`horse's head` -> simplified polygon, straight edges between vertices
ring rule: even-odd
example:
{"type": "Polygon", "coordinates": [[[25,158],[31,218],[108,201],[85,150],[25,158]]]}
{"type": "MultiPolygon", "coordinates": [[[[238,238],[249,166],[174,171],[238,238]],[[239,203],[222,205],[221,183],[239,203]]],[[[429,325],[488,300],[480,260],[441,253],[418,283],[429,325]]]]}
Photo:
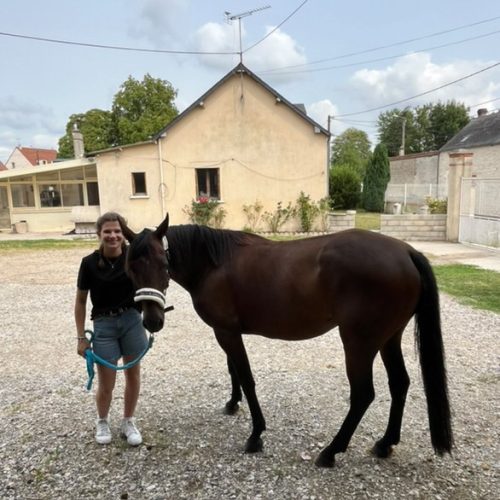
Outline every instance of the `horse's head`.
{"type": "Polygon", "coordinates": [[[127,254],[126,270],[136,290],[134,301],[142,302],[143,318],[143,323],[146,329],[151,332],[156,332],[162,329],[164,324],[165,302],[165,293],[169,283],[168,260],[168,251],[167,232],[169,219],[168,215],[155,231],[146,229],[137,234],[127,227],[122,228],[123,233],[130,244],[127,254]]]}

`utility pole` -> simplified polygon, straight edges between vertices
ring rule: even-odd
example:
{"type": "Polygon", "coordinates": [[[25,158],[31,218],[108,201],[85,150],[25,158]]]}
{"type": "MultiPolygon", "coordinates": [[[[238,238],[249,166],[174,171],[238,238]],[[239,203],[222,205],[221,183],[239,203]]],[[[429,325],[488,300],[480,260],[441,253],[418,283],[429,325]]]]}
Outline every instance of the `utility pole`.
{"type": "Polygon", "coordinates": [[[399,151],[399,155],[402,156],[406,155],[405,154],[405,134],[406,122],[406,118],[403,118],[402,121],[402,137],[401,146],[399,151]]]}
{"type": "Polygon", "coordinates": [[[241,18],[246,17],[252,15],[253,13],[267,9],[271,7],[270,5],[257,8],[238,14],[234,15],[227,11],[224,13],[226,17],[226,21],[229,22],[238,19],[239,35],[239,51],[240,63],[244,62],[242,61],[242,41],[241,18]]]}

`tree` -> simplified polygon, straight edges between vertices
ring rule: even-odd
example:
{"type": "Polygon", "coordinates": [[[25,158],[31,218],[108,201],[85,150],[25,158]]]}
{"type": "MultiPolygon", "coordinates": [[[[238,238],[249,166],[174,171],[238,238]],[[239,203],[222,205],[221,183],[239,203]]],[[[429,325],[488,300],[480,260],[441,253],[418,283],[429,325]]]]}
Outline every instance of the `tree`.
{"type": "Polygon", "coordinates": [[[433,144],[433,149],[438,149],[451,139],[454,135],[469,123],[470,119],[467,109],[464,104],[452,101],[445,104],[439,103],[432,108],[430,115],[430,132],[433,144]]]}
{"type": "Polygon", "coordinates": [[[376,212],[383,212],[384,208],[384,201],[385,193],[390,177],[390,169],[387,148],[383,143],[379,143],[376,147],[373,155],[367,167],[363,185],[362,202],[363,206],[367,211],[376,212]]]}
{"type": "Polygon", "coordinates": [[[464,104],[449,100],[446,104],[439,102],[435,104],[430,103],[414,108],[406,108],[402,110],[396,108],[380,114],[378,118],[378,132],[379,140],[386,145],[390,156],[398,156],[403,136],[403,120],[405,124],[405,153],[415,153],[440,149],[444,144],[469,122],[468,111],[464,104]]]}
{"type": "Polygon", "coordinates": [[[361,179],[356,171],[345,165],[341,165],[331,169],[329,183],[329,193],[332,207],[335,209],[339,208],[344,209],[355,209],[360,201],[361,191],[361,179]]]}
{"type": "Polygon", "coordinates": [[[350,128],[334,138],[331,149],[331,162],[333,169],[341,166],[345,166],[350,168],[358,174],[360,178],[363,178],[366,166],[371,156],[371,144],[365,132],[354,128],[350,128]]]}
{"type": "Polygon", "coordinates": [[[146,140],[158,132],[177,116],[178,111],[173,102],[177,95],[176,91],[168,81],[154,78],[147,73],[141,82],[130,76],[122,85],[113,100],[112,109],[113,120],[116,127],[117,138],[118,144],[128,144],[146,140]]]}
{"type": "Polygon", "coordinates": [[[87,153],[115,146],[145,141],[158,132],[177,116],[178,112],[173,102],[176,96],[177,92],[168,81],[153,78],[147,73],[142,82],[136,80],[130,77],[123,83],[113,99],[112,111],[93,109],[86,112],[71,115],[66,126],[66,134],[59,139],[59,157],[70,158],[74,156],[72,133],[75,122],[83,135],[85,152],[87,153]]]}
{"type": "Polygon", "coordinates": [[[75,114],[71,115],[66,126],[66,134],[59,139],[59,147],[58,156],[61,158],[73,158],[74,154],[72,133],[75,123],[84,137],[84,145],[85,153],[107,148],[114,144],[115,138],[113,123],[111,112],[98,109],[92,109],[85,113],[75,114]]]}

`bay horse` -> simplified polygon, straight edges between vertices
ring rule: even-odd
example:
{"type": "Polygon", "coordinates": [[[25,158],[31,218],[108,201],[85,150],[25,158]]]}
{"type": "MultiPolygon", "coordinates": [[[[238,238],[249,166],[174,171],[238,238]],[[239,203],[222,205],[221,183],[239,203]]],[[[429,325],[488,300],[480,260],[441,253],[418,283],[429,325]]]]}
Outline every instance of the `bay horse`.
{"type": "Polygon", "coordinates": [[[347,375],[350,386],[350,408],[337,434],[316,458],[316,466],[333,467],[336,453],[345,451],[356,428],[375,396],[372,375],[373,358],[380,352],[388,377],[391,399],[390,413],[385,433],[374,445],[373,452],[377,457],[387,457],[399,441],[404,407],[410,381],[404,362],[401,347],[402,334],[409,320],[415,315],[415,331],[427,404],[432,447],[437,454],[451,453],[453,442],[440,318],[438,289],[432,269],[426,257],[402,241],[372,232],[355,229],[298,240],[276,242],[257,235],[239,231],[219,230],[197,225],[169,226],[168,215],[155,230],[145,229],[137,235],[128,227],[122,228],[129,242],[126,269],[136,289],[136,300],[143,300],[143,323],[151,333],[160,330],[164,324],[165,293],[171,278],[190,293],[195,310],[204,322],[213,328],[217,341],[226,354],[232,386],[231,396],[224,407],[227,414],[235,413],[244,393],[251,413],[252,431],[246,442],[245,451],[250,453],[262,450],[261,434],[267,427],[256,393],[254,380],[242,337],[242,333],[292,341],[308,339],[321,335],[338,326],[344,350],[347,375]]]}

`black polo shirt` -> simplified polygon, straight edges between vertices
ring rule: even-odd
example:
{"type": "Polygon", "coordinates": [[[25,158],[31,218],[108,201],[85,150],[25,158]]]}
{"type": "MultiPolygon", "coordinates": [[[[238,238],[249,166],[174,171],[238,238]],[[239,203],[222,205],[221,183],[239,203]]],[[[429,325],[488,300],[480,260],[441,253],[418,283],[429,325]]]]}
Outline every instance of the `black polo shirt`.
{"type": "Polygon", "coordinates": [[[125,259],[125,251],[116,260],[102,258],[104,266],[100,267],[98,264],[101,259],[100,253],[97,250],[82,259],[78,275],[77,286],[79,290],[90,291],[90,297],[92,304],[91,318],[114,309],[135,307],[137,309],[141,309],[133,300],[135,291],[131,281],[126,274],[124,269],[125,259]]]}

